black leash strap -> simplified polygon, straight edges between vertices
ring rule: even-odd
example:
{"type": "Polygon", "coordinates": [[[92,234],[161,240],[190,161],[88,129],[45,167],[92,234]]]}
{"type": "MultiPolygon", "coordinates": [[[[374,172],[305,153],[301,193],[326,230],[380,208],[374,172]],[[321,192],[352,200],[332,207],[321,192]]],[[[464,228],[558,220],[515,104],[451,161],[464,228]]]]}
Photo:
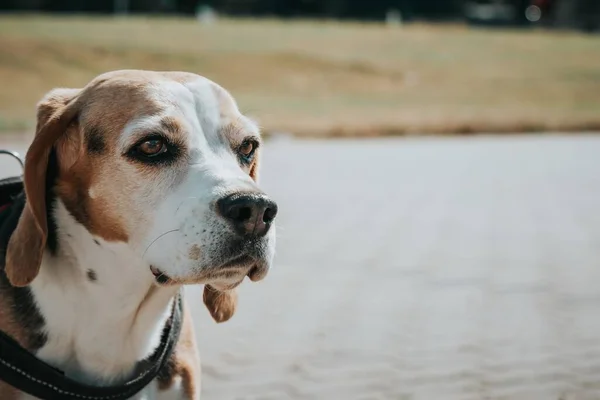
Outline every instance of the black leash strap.
{"type": "Polygon", "coordinates": [[[154,380],[168,361],[179,338],[183,316],[182,309],[183,305],[181,291],[175,298],[172,315],[165,328],[159,348],[146,360],[142,361],[143,371],[134,378],[123,384],[118,386],[97,387],[83,384],[66,377],[63,372],[43,362],[23,348],[15,341],[4,333],[0,331],[0,379],[12,386],[24,392],[44,400],[126,400],[138,393],[154,380]]]}

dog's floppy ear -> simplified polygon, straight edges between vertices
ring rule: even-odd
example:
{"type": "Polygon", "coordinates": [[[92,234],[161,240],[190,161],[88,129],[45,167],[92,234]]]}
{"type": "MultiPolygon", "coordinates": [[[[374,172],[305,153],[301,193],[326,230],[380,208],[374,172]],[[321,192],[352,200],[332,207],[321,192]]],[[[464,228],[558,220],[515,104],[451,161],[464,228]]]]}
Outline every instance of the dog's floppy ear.
{"type": "Polygon", "coordinates": [[[224,322],[230,319],[233,315],[236,309],[238,296],[235,289],[220,291],[209,285],[205,285],[203,295],[203,301],[214,320],[218,323],[224,322]]]}
{"type": "Polygon", "coordinates": [[[26,199],[26,203],[16,228],[11,237],[7,247],[5,272],[12,285],[21,287],[30,284],[38,274],[47,240],[48,230],[46,207],[46,178],[49,156],[52,149],[56,142],[66,130],[77,114],[77,96],[80,89],[54,89],[45,96],[38,104],[36,133],[33,141],[26,154],[24,173],[24,184],[26,199]]]}

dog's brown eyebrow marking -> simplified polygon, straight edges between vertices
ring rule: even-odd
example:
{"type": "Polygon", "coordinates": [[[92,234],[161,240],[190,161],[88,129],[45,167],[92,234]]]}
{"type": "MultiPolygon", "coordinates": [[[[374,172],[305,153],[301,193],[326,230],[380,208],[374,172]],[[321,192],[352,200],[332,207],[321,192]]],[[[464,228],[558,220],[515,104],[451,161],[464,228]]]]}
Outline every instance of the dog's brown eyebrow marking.
{"type": "Polygon", "coordinates": [[[160,121],[160,125],[163,130],[170,133],[174,134],[180,132],[181,128],[179,123],[175,118],[171,117],[165,117],[160,121]]]}
{"type": "Polygon", "coordinates": [[[102,154],[106,149],[106,144],[104,139],[99,129],[95,127],[90,127],[92,128],[87,129],[85,135],[87,143],[87,148],[90,153],[98,154],[102,154]]]}
{"type": "Polygon", "coordinates": [[[93,282],[97,281],[97,275],[95,271],[91,269],[88,269],[87,272],[87,276],[90,281],[93,282]]]}

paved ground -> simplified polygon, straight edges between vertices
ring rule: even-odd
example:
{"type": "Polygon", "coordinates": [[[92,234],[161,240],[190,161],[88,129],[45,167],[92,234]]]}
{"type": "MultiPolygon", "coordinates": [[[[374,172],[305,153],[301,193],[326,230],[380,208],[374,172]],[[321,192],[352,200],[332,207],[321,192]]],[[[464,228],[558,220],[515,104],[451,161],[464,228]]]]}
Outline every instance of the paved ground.
{"type": "Polygon", "coordinates": [[[264,186],[280,205],[277,265],[265,282],[242,286],[240,307],[234,319],[223,325],[214,325],[201,305],[201,291],[189,293],[197,298],[196,322],[203,359],[204,398],[210,400],[353,399],[524,399],[600,399],[600,136],[432,139],[326,142],[273,141],[267,145],[263,173],[264,186]]]}

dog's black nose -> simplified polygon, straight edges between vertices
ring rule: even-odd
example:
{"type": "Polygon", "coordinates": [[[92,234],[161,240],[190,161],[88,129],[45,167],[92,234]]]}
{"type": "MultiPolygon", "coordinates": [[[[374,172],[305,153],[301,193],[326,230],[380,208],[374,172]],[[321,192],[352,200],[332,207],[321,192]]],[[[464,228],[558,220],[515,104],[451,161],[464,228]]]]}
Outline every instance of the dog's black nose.
{"type": "Polygon", "coordinates": [[[234,193],[217,201],[217,206],[222,216],[232,223],[236,231],[243,236],[253,236],[257,237],[264,236],[269,230],[273,220],[275,219],[278,209],[277,204],[263,194],[243,193],[234,193]]]}

